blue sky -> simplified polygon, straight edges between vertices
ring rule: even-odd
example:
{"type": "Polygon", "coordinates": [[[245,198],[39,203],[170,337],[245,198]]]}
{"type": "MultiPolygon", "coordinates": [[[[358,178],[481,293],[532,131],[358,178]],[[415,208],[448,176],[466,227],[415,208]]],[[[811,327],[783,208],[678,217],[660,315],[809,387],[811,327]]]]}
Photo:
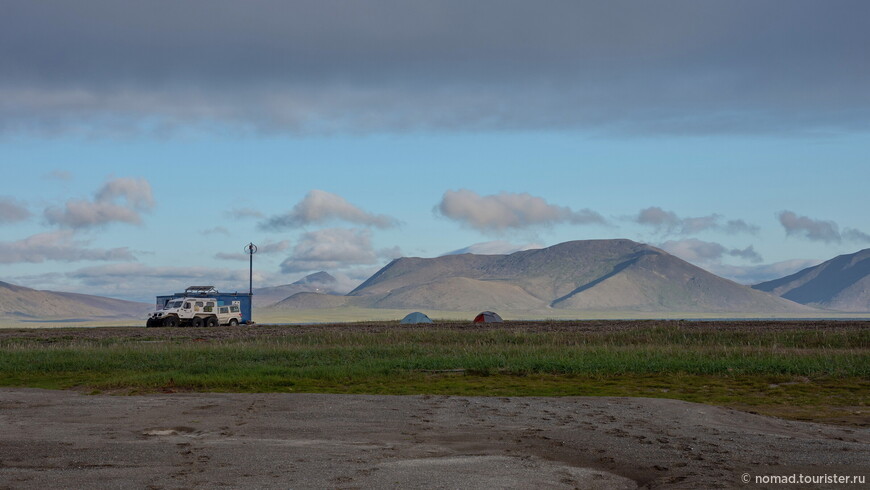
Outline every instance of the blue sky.
{"type": "Polygon", "coordinates": [[[71,9],[65,2],[15,2],[0,24],[0,246],[0,280],[31,287],[149,300],[155,295],[201,282],[232,290],[247,287],[247,264],[239,253],[250,240],[262,247],[255,260],[257,286],[285,284],[322,269],[337,275],[348,289],[397,256],[436,256],[460,250],[500,253],[580,239],[627,238],[659,246],[715,273],[746,283],[779,277],[832,257],[870,247],[866,186],[870,179],[870,66],[856,44],[867,46],[867,30],[852,20],[868,8],[861,2],[833,2],[837,9],[796,1],[792,12],[780,12],[774,2],[673,3],[674,17],[635,2],[607,7],[595,3],[557,2],[541,10],[519,2],[511,12],[502,2],[490,5],[499,15],[462,3],[370,2],[363,18],[344,2],[254,2],[244,9],[231,1],[203,4],[211,15],[198,19],[195,11],[175,13],[172,1],[121,10],[96,0],[71,9]]]}

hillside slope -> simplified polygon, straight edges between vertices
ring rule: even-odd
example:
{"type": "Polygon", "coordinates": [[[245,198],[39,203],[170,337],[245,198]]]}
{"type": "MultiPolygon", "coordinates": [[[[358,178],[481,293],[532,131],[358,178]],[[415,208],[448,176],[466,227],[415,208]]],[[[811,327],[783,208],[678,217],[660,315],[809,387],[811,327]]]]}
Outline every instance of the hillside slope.
{"type": "Polygon", "coordinates": [[[816,266],[805,269],[789,276],[755,285],[753,288],[774,294],[798,303],[829,309],[851,312],[870,312],[870,249],[865,249],[853,254],[841,255],[816,266]]]}
{"type": "Polygon", "coordinates": [[[548,248],[517,252],[509,255],[455,255],[433,258],[402,258],[394,260],[349,294],[357,305],[379,308],[428,308],[446,310],[476,310],[491,309],[542,310],[553,308],[569,310],[742,313],[808,313],[816,310],[719,277],[654,247],[629,240],[619,239],[565,242],[548,248]]]}
{"type": "Polygon", "coordinates": [[[272,306],[298,293],[312,293],[335,294],[335,288],[338,283],[337,279],[323,270],[309,275],[291,284],[282,285],[271,287],[253,289],[253,306],[256,308],[272,306]]]}
{"type": "Polygon", "coordinates": [[[149,311],[153,309],[153,305],[96,296],[73,293],[36,290],[3,282],[0,282],[0,315],[7,318],[20,319],[103,319],[126,318],[143,318],[149,311]]]}

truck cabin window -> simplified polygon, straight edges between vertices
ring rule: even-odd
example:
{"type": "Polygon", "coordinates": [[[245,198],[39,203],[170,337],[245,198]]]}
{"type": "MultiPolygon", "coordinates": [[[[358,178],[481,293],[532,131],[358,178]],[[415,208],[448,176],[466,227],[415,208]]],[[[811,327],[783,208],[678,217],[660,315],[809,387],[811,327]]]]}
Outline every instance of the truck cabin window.
{"type": "Polygon", "coordinates": [[[168,309],[177,308],[181,307],[182,303],[181,301],[169,301],[171,302],[167,302],[164,308],[164,309],[168,309]]]}

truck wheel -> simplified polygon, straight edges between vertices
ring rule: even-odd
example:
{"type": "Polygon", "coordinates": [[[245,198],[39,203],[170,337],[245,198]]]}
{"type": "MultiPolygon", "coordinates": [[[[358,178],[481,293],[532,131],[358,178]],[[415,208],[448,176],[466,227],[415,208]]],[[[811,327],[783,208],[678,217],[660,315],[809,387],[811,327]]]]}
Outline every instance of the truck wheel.
{"type": "Polygon", "coordinates": [[[178,320],[175,316],[170,316],[163,319],[163,326],[165,327],[174,328],[178,326],[178,320]]]}
{"type": "Polygon", "coordinates": [[[229,322],[229,326],[234,327],[238,326],[238,322],[235,318],[231,318],[229,322]]]}
{"type": "Polygon", "coordinates": [[[146,320],[146,328],[150,328],[153,327],[153,319],[150,318],[146,320]]]}
{"type": "Polygon", "coordinates": [[[193,317],[191,320],[191,326],[195,328],[199,328],[203,326],[203,319],[200,317],[193,317]]]}
{"type": "Polygon", "coordinates": [[[215,317],[208,317],[205,321],[205,325],[207,328],[211,328],[216,327],[219,325],[218,319],[215,317]]]}

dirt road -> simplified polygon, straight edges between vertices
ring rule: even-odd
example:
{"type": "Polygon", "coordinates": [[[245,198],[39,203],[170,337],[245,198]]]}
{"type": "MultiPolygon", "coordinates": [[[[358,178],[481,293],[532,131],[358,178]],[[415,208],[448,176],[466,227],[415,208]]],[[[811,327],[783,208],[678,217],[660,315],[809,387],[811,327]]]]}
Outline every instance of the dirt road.
{"type": "Polygon", "coordinates": [[[88,396],[76,392],[29,389],[0,389],[0,488],[214,488],[674,488],[761,488],[765,485],[741,483],[744,475],[827,474],[870,476],[870,429],[837,427],[781,420],[727,409],[663,399],[615,398],[492,398],[425,396],[373,396],[294,394],[179,394],[136,396],[88,396]]]}

